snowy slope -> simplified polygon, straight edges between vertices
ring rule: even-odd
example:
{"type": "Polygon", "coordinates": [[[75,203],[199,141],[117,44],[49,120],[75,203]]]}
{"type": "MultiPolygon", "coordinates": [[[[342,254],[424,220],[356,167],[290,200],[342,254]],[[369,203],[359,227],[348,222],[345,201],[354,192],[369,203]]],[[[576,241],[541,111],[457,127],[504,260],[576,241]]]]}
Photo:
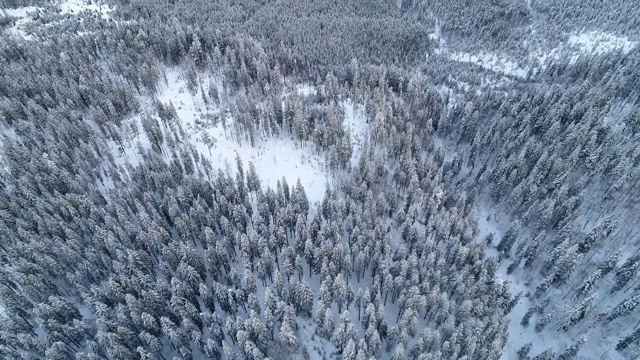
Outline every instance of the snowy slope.
{"type": "MultiPolygon", "coordinates": [[[[613,282],[612,274],[607,275],[589,294],[595,298],[593,307],[579,323],[567,331],[558,330],[560,320],[570,312],[573,306],[577,305],[573,291],[595,270],[594,266],[613,250],[604,248],[583,264],[574,278],[573,283],[550,289],[547,294],[539,299],[534,300],[532,296],[543,277],[537,273],[538,268],[535,264],[532,271],[520,270],[506,274],[512,259],[502,259],[498,275],[509,283],[511,294],[523,294],[518,303],[507,317],[509,324],[509,337],[501,359],[516,359],[517,351],[528,343],[532,343],[530,358],[551,348],[557,356],[580,339],[587,339],[577,356],[578,359],[625,359],[624,354],[615,350],[615,345],[620,339],[621,334],[627,334],[635,328],[638,319],[622,320],[602,324],[596,317],[619,304],[630,295],[630,289],[611,294],[610,290],[613,282]],[[520,325],[525,313],[546,299],[550,302],[539,312],[534,312],[528,326],[520,325]],[[544,330],[535,332],[535,324],[546,314],[553,314],[553,318],[544,330]]],[[[522,79],[530,68],[534,71],[544,69],[562,59],[568,59],[569,65],[574,64],[581,57],[595,57],[614,52],[627,54],[637,46],[637,42],[625,37],[603,32],[591,31],[567,34],[566,41],[551,49],[534,48],[527,59],[517,61],[500,54],[484,53],[447,53],[453,61],[472,63],[490,71],[522,79]]],[[[477,239],[481,241],[490,233],[494,234],[494,246],[506,231],[513,219],[486,202],[480,202],[477,207],[479,232],[477,239]]],[[[625,100],[620,102],[602,119],[603,123],[619,130],[620,121],[632,110],[625,100]]],[[[635,250],[630,243],[625,249],[618,264],[622,264],[635,250]]],[[[621,237],[629,237],[630,230],[638,227],[634,224],[630,227],[620,222],[621,237]]],[[[596,223],[585,217],[583,231],[585,235],[596,223]]],[[[524,230],[519,241],[526,242],[533,235],[524,230]]],[[[499,257],[494,247],[487,250],[487,257],[499,257]]],[[[617,219],[624,219],[623,213],[615,209],[611,216],[617,219]]],[[[617,247],[611,238],[612,249],[617,247]]]]}

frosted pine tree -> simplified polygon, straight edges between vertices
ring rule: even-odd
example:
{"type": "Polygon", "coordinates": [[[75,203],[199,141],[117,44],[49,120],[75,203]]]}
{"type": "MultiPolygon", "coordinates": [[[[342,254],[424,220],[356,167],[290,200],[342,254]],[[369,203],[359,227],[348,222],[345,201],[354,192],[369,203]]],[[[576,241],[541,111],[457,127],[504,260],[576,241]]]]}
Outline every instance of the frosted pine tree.
{"type": "Polygon", "coordinates": [[[332,338],[333,343],[339,350],[342,353],[345,347],[349,341],[355,341],[357,338],[357,331],[355,327],[351,322],[349,312],[346,310],[342,313],[340,322],[333,333],[332,338]]]}
{"type": "Polygon", "coordinates": [[[619,317],[625,316],[631,314],[640,304],[640,291],[636,291],[628,298],[623,301],[617,305],[607,313],[606,320],[611,321],[619,317]]]}
{"type": "Polygon", "coordinates": [[[544,315],[541,319],[539,319],[534,328],[536,332],[540,332],[550,323],[554,316],[553,312],[548,314],[544,315]]]}
{"type": "Polygon", "coordinates": [[[570,360],[576,358],[577,355],[580,349],[584,344],[587,340],[586,337],[582,337],[575,343],[568,348],[562,353],[558,356],[557,360],[570,360]]]}
{"type": "Polygon", "coordinates": [[[635,275],[640,267],[640,253],[637,253],[632,256],[616,271],[615,276],[615,283],[611,291],[611,293],[618,291],[624,288],[628,283],[635,275]]]}
{"type": "Polygon", "coordinates": [[[576,289],[576,297],[583,297],[587,295],[593,288],[597,282],[601,279],[603,275],[602,270],[598,269],[588,278],[576,289]]]}
{"type": "Polygon", "coordinates": [[[338,274],[335,279],[333,283],[333,297],[338,307],[338,311],[342,314],[342,306],[346,303],[348,294],[346,284],[342,276],[342,274],[338,274]]]}
{"type": "Polygon", "coordinates": [[[282,315],[279,337],[290,350],[295,348],[297,341],[296,330],[297,332],[297,325],[295,319],[295,313],[293,309],[288,304],[281,303],[282,305],[280,306],[282,315]]]}
{"type": "Polygon", "coordinates": [[[559,330],[567,331],[571,327],[573,326],[585,317],[587,313],[593,306],[593,304],[597,297],[597,293],[580,302],[575,308],[568,312],[568,314],[559,322],[558,327],[559,330]]]}
{"type": "Polygon", "coordinates": [[[636,329],[633,332],[627,336],[619,341],[616,347],[616,351],[621,351],[625,349],[631,345],[631,344],[640,340],[640,327],[636,329]]]}
{"type": "Polygon", "coordinates": [[[516,241],[522,229],[522,225],[519,220],[515,220],[509,227],[497,246],[497,250],[500,252],[503,252],[508,255],[510,252],[511,248],[516,241]]]}
{"type": "Polygon", "coordinates": [[[516,354],[520,360],[524,360],[529,358],[528,355],[530,352],[534,343],[530,342],[526,344],[519,349],[516,354]]]}

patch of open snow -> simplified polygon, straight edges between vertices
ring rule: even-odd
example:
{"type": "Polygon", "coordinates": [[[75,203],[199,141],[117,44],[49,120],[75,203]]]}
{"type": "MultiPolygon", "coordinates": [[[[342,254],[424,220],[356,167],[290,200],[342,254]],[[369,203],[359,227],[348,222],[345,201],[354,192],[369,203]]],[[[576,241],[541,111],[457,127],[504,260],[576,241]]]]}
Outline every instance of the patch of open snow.
{"type": "Polygon", "coordinates": [[[35,6],[27,6],[25,7],[16,8],[8,9],[0,9],[0,13],[3,13],[9,16],[15,17],[18,18],[22,18],[26,17],[30,14],[38,10],[39,8],[35,6]]]}
{"type": "Polygon", "coordinates": [[[509,59],[505,56],[492,53],[482,52],[474,54],[458,52],[456,53],[452,53],[448,56],[454,61],[472,63],[489,70],[499,73],[524,79],[527,78],[528,68],[520,66],[516,61],[509,59]]]}
{"type": "Polygon", "coordinates": [[[122,147],[113,140],[107,141],[113,155],[115,164],[118,166],[129,164],[133,166],[139,165],[142,159],[138,151],[138,147],[145,149],[150,147],[150,142],[142,128],[140,115],[136,115],[126,120],[126,123],[136,124],[138,129],[138,135],[132,138],[131,135],[127,135],[127,139],[123,139],[123,145],[122,147]]]}
{"type": "Polygon", "coordinates": [[[0,8],[0,14],[5,14],[12,17],[16,18],[15,24],[5,30],[6,33],[18,36],[23,38],[27,40],[31,40],[34,38],[30,35],[29,35],[22,29],[25,24],[31,22],[30,15],[43,9],[35,6],[27,6],[25,7],[16,8],[8,9],[4,9],[0,8]]]}
{"type": "MultiPolygon", "coordinates": [[[[294,185],[299,178],[304,187],[310,202],[314,203],[323,199],[327,175],[324,169],[322,158],[315,154],[309,149],[305,149],[288,137],[273,137],[262,140],[257,140],[253,148],[249,141],[244,139],[237,141],[232,137],[233,127],[229,125],[226,130],[221,121],[217,126],[203,130],[216,142],[211,149],[202,141],[202,136],[195,136],[191,140],[202,155],[208,155],[214,168],[228,169],[232,174],[236,172],[235,157],[240,156],[246,173],[250,160],[254,165],[257,173],[262,183],[275,189],[277,181],[285,177],[288,183],[294,185]]],[[[186,89],[184,80],[179,79],[175,72],[170,72],[167,77],[170,85],[163,94],[159,97],[162,102],[174,101],[180,118],[184,126],[193,125],[198,115],[198,106],[186,89]]],[[[229,117],[227,120],[230,125],[234,120],[229,117]]]]}
{"type": "MultiPolygon", "coordinates": [[[[220,120],[216,126],[199,128],[195,122],[205,113],[224,114],[220,109],[207,110],[201,99],[201,95],[192,96],[187,89],[186,81],[179,70],[169,70],[166,75],[167,84],[158,94],[158,100],[163,103],[173,103],[184,129],[191,133],[190,141],[202,155],[209,158],[213,167],[228,171],[233,176],[236,170],[236,155],[242,160],[245,173],[248,171],[249,161],[253,163],[263,185],[267,185],[275,189],[277,181],[285,177],[289,185],[294,185],[299,178],[311,204],[321,201],[324,196],[326,185],[330,176],[326,169],[323,156],[317,154],[312,144],[303,145],[284,135],[277,137],[267,137],[259,134],[253,147],[250,142],[242,136],[238,139],[233,128],[233,119],[227,114],[226,128],[220,120]],[[214,141],[210,149],[202,139],[206,133],[214,141]]],[[[357,125],[360,117],[351,116],[347,122],[352,132],[354,146],[361,143],[361,130],[357,125]]],[[[145,134],[140,134],[133,142],[144,141],[145,134]]],[[[302,91],[311,91],[312,87],[305,87],[302,91]]],[[[352,107],[346,114],[353,114],[352,107]]]]}
{"type": "MultiPolygon", "coordinates": [[[[625,37],[603,32],[592,31],[570,34],[567,41],[550,50],[541,48],[533,49],[522,63],[501,54],[481,52],[475,54],[462,52],[448,53],[449,58],[455,61],[475,64],[485,69],[525,80],[530,69],[536,72],[545,68],[562,57],[568,57],[570,64],[575,64],[582,55],[597,56],[616,51],[621,51],[625,54],[629,53],[638,43],[625,37]]],[[[436,38],[434,33],[429,37],[436,38]]]]}
{"type": "Polygon", "coordinates": [[[314,86],[307,84],[297,84],[295,88],[297,93],[301,94],[305,96],[308,96],[312,94],[316,94],[316,90],[314,86]]]}
{"type": "MultiPolygon", "coordinates": [[[[235,159],[236,155],[242,159],[245,171],[249,168],[247,163],[252,162],[262,183],[275,189],[277,181],[285,177],[290,185],[294,185],[299,178],[304,188],[310,203],[320,202],[323,198],[328,176],[325,170],[322,158],[296,145],[293,140],[281,137],[267,139],[255,147],[251,147],[248,143],[239,144],[232,140],[226,138],[221,125],[214,128],[206,130],[209,134],[216,138],[217,142],[211,150],[210,159],[214,167],[230,169],[231,174],[235,172],[235,159]]],[[[198,140],[196,146],[202,154],[209,154],[207,146],[198,140]]]]}
{"type": "Polygon", "coordinates": [[[369,127],[366,121],[365,114],[365,110],[363,106],[358,104],[354,104],[350,99],[343,102],[343,106],[345,111],[344,127],[350,132],[351,142],[353,149],[351,161],[353,166],[357,164],[359,160],[365,140],[368,136],[369,127]]]}
{"type": "Polygon", "coordinates": [[[550,50],[537,49],[530,56],[531,59],[538,63],[538,66],[543,69],[564,56],[568,57],[570,64],[575,64],[581,55],[596,56],[620,50],[624,54],[629,53],[638,43],[627,38],[608,33],[596,31],[574,33],[568,36],[567,41],[550,50]]]}
{"type": "Polygon", "coordinates": [[[628,40],[628,38],[602,32],[594,31],[589,32],[584,32],[570,35],[567,44],[578,49],[580,52],[590,54],[598,55],[614,51],[621,50],[625,55],[636,46],[636,42],[628,40]]]}
{"type": "MultiPolygon", "coordinates": [[[[432,41],[432,45],[437,43],[437,48],[433,49],[435,54],[441,54],[445,49],[445,41],[442,35],[441,30],[441,26],[438,18],[437,18],[432,14],[429,15],[434,18],[435,22],[434,28],[434,32],[428,34],[428,39],[432,41]]],[[[426,56],[429,57],[429,53],[427,53],[426,56]]]]}
{"type": "Polygon", "coordinates": [[[59,6],[61,10],[62,14],[79,14],[82,12],[87,11],[100,13],[103,18],[108,18],[109,14],[113,9],[107,4],[101,3],[95,0],[66,0],[61,2],[59,6]]]}

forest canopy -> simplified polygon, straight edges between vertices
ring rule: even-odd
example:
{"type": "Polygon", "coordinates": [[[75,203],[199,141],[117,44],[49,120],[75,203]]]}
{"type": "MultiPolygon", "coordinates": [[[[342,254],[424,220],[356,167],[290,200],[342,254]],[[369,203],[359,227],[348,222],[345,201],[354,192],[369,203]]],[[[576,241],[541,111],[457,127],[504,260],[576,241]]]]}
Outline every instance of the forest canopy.
{"type": "Polygon", "coordinates": [[[585,356],[631,360],[640,350],[640,229],[637,224],[640,175],[640,58],[637,8],[632,2],[482,1],[347,1],[6,0],[0,12],[0,355],[7,359],[502,359],[577,359],[585,356]]]}

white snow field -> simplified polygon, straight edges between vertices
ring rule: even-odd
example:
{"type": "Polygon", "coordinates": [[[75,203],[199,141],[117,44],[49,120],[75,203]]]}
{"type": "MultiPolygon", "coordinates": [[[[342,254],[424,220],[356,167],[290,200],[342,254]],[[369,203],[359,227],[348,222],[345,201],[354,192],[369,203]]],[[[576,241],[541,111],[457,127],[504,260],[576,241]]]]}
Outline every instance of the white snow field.
{"type": "Polygon", "coordinates": [[[485,52],[474,53],[458,52],[451,52],[447,54],[451,60],[473,64],[496,73],[521,79],[526,79],[530,70],[534,72],[545,69],[562,58],[569,58],[569,64],[575,64],[581,56],[597,56],[617,51],[628,54],[638,43],[625,37],[603,32],[591,31],[587,32],[577,32],[569,34],[567,40],[556,47],[551,49],[534,47],[525,59],[513,59],[505,54],[485,52]]]}
{"type": "Polygon", "coordinates": [[[625,37],[617,36],[613,34],[595,31],[588,32],[584,32],[571,34],[567,42],[568,45],[577,48],[580,52],[588,54],[593,54],[597,55],[619,50],[626,54],[630,52],[636,45],[636,42],[632,41],[625,37]]]}
{"type": "Polygon", "coordinates": [[[6,34],[18,36],[23,38],[27,40],[32,40],[32,36],[27,34],[24,30],[24,25],[32,21],[31,19],[31,15],[42,9],[35,6],[29,6],[23,7],[10,9],[6,9],[0,8],[0,15],[4,14],[12,17],[17,18],[13,26],[6,29],[2,32],[6,34]]]}
{"type": "Polygon", "coordinates": [[[65,0],[60,2],[59,6],[62,13],[65,14],[78,14],[85,11],[94,12],[99,13],[104,19],[108,18],[108,14],[113,10],[109,5],[95,0],[65,0]]]}
{"type": "Polygon", "coordinates": [[[22,18],[26,17],[30,14],[38,10],[39,8],[35,6],[26,6],[28,7],[24,7],[9,9],[1,9],[0,11],[9,16],[20,18],[22,18]]]}
{"type": "MultiPolygon", "coordinates": [[[[1,32],[7,34],[17,36],[29,41],[34,40],[34,36],[25,31],[25,26],[33,22],[33,15],[38,12],[43,13],[47,11],[45,8],[32,6],[7,9],[0,8],[0,15],[5,14],[17,18],[14,25],[1,32]]],[[[95,13],[105,20],[110,18],[110,14],[114,9],[107,4],[94,0],[65,0],[56,3],[61,15],[79,15],[84,12],[95,13]]]]}
{"type": "Polygon", "coordinates": [[[510,59],[505,56],[497,54],[481,52],[476,54],[465,53],[459,52],[461,53],[453,53],[449,55],[452,60],[460,62],[465,62],[475,64],[485,69],[498,73],[523,79],[526,78],[528,69],[520,66],[515,60],[510,59]]]}
{"type": "MultiPolygon", "coordinates": [[[[209,104],[209,108],[204,104],[200,90],[193,96],[189,93],[183,71],[176,69],[169,69],[166,73],[166,83],[162,84],[156,97],[163,104],[172,103],[177,111],[181,124],[185,131],[190,142],[201,155],[209,159],[214,170],[221,169],[235,177],[237,155],[242,160],[245,175],[252,161],[263,186],[275,189],[278,180],[286,179],[289,186],[294,186],[299,178],[311,205],[323,199],[327,184],[331,182],[331,175],[325,165],[325,155],[318,153],[310,141],[304,146],[293,139],[286,133],[276,137],[267,137],[263,134],[257,136],[256,144],[252,147],[248,138],[236,136],[233,124],[233,119],[225,109],[209,104]],[[202,118],[207,115],[212,116],[218,115],[227,117],[225,122],[220,121],[214,126],[208,123],[203,124],[202,118]],[[207,136],[212,140],[210,149],[204,140],[207,136]]],[[[344,127],[350,131],[354,150],[351,163],[357,162],[361,145],[364,140],[367,128],[364,118],[364,110],[360,107],[356,107],[348,100],[343,103],[345,110],[344,127]]],[[[138,115],[128,121],[138,122],[139,134],[128,142],[130,146],[116,152],[117,146],[112,143],[113,152],[117,163],[122,164],[126,162],[136,165],[140,159],[135,145],[139,142],[144,148],[150,146],[140,124],[140,116],[138,115]]],[[[152,98],[146,97],[141,100],[146,111],[152,112],[152,98]]],[[[316,90],[309,86],[297,87],[298,93],[309,94],[316,90]]],[[[218,82],[219,94],[223,93],[222,83],[218,82]]]]}

